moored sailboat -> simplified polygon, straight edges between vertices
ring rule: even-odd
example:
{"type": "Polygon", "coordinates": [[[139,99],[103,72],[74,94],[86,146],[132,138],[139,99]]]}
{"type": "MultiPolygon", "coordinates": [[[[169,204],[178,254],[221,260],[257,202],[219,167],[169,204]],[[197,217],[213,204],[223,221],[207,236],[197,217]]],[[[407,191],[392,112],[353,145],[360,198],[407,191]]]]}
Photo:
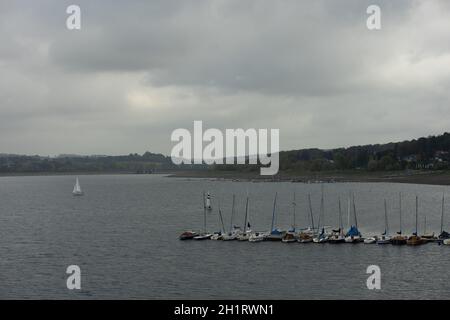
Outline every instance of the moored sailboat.
{"type": "Polygon", "coordinates": [[[184,231],[179,237],[180,240],[190,240],[194,238],[194,237],[198,235],[198,233],[194,231],[190,230],[186,231],[184,231]]]}
{"type": "Polygon", "coordinates": [[[407,239],[405,235],[404,237],[402,234],[402,197],[400,192],[399,195],[399,230],[397,233],[397,235],[391,238],[391,244],[394,245],[404,245],[407,243],[407,239]]]}
{"type": "Polygon", "coordinates": [[[385,229],[381,236],[377,239],[376,243],[380,245],[385,244],[390,244],[391,242],[391,238],[389,235],[388,221],[387,206],[386,199],[384,199],[384,203],[385,221],[385,229]]]}
{"type": "Polygon", "coordinates": [[[418,235],[418,196],[416,196],[416,206],[415,213],[416,211],[415,226],[415,231],[407,240],[407,245],[420,245],[424,243],[423,239],[419,236],[418,235]]]}
{"type": "Polygon", "coordinates": [[[244,225],[244,229],[243,233],[242,233],[237,236],[237,240],[242,241],[248,241],[251,234],[252,233],[250,228],[251,228],[250,224],[248,220],[249,204],[249,198],[247,195],[246,202],[245,216],[244,225]]]}
{"type": "Polygon", "coordinates": [[[328,242],[334,244],[340,243],[344,243],[345,241],[345,236],[343,233],[342,211],[341,208],[341,199],[339,198],[338,202],[339,224],[339,228],[336,230],[332,230],[332,233],[328,239],[328,242]]]}
{"type": "Polygon", "coordinates": [[[236,240],[238,235],[242,232],[241,231],[240,228],[233,225],[233,220],[235,212],[235,195],[233,194],[232,202],[232,206],[230,222],[230,231],[222,236],[222,240],[227,241],[236,240]]]}
{"type": "MultiPolygon", "coordinates": [[[[358,229],[357,217],[355,201],[354,195],[353,194],[352,199],[354,215],[354,220],[355,224],[350,226],[350,228],[346,234],[345,237],[345,242],[348,243],[356,243],[364,241],[359,230],[358,229]]],[[[350,211],[351,210],[347,211],[350,212],[350,211]]]]}
{"type": "Polygon", "coordinates": [[[220,201],[218,201],[218,212],[221,225],[221,229],[220,231],[215,233],[211,236],[211,240],[222,240],[225,233],[225,229],[223,219],[222,213],[220,207],[220,201]]]}
{"type": "Polygon", "coordinates": [[[268,234],[267,232],[253,232],[249,237],[249,242],[259,242],[264,241],[268,234]]]}
{"type": "Polygon", "coordinates": [[[295,192],[294,192],[292,205],[293,207],[293,222],[292,229],[287,232],[286,233],[283,237],[282,240],[283,243],[290,243],[297,242],[296,233],[296,199],[295,192]]]}
{"type": "Polygon", "coordinates": [[[450,233],[447,232],[443,230],[444,219],[444,215],[445,207],[444,209],[445,196],[443,192],[442,199],[441,215],[440,228],[440,233],[438,237],[438,241],[441,245],[442,244],[450,245],[450,233]]]}
{"type": "Polygon", "coordinates": [[[206,205],[205,198],[205,194],[203,191],[203,196],[204,220],[204,225],[203,232],[199,234],[192,239],[197,240],[206,240],[211,238],[212,234],[208,233],[206,230],[206,205]]]}
{"type": "Polygon", "coordinates": [[[364,244],[375,244],[377,242],[378,238],[377,236],[374,236],[366,238],[363,240],[364,244]]]}
{"type": "Polygon", "coordinates": [[[274,228],[275,224],[276,205],[277,199],[277,193],[275,193],[275,195],[273,205],[272,221],[271,226],[271,230],[269,234],[265,237],[265,240],[270,241],[281,241],[284,234],[283,232],[278,229],[274,228]]]}
{"type": "Polygon", "coordinates": [[[319,215],[318,228],[320,231],[313,239],[314,244],[315,243],[323,243],[327,242],[328,238],[328,237],[325,231],[325,222],[324,215],[325,217],[324,208],[324,198],[323,185],[322,183],[321,198],[320,210],[319,215]],[[322,228],[320,228],[321,222],[322,224],[322,228]]]}
{"type": "Polygon", "coordinates": [[[310,227],[303,230],[300,233],[297,241],[301,243],[309,243],[313,242],[314,232],[315,228],[314,227],[314,218],[312,208],[311,197],[309,193],[308,195],[308,199],[310,218],[311,225],[310,227]]]}
{"type": "Polygon", "coordinates": [[[422,238],[424,242],[434,242],[438,240],[434,232],[428,233],[427,232],[427,218],[425,214],[424,219],[424,230],[422,235],[421,233],[421,238],[422,238]]]}

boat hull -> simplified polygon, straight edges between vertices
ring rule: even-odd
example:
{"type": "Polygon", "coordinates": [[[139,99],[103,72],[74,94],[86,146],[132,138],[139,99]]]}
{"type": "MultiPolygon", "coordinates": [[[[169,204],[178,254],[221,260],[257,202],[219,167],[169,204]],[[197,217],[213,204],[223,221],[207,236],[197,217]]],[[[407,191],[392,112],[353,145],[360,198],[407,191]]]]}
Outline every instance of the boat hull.
{"type": "Polygon", "coordinates": [[[332,239],[328,239],[328,242],[332,244],[346,243],[345,242],[345,238],[339,238],[335,239],[331,238],[332,239]]]}
{"type": "Polygon", "coordinates": [[[415,246],[424,244],[425,242],[421,237],[417,236],[410,236],[412,237],[408,238],[406,244],[409,245],[415,246]]]}
{"type": "Polygon", "coordinates": [[[363,239],[359,237],[346,237],[345,239],[345,243],[359,243],[363,241],[363,239]]]}
{"type": "Polygon", "coordinates": [[[179,240],[191,240],[196,236],[181,236],[180,235],[179,240]]]}
{"type": "Polygon", "coordinates": [[[217,240],[215,241],[222,240],[223,236],[222,234],[216,234],[212,235],[210,239],[213,240],[217,240]]]}
{"type": "Polygon", "coordinates": [[[193,240],[208,240],[210,239],[212,235],[210,234],[207,234],[203,235],[198,235],[193,238],[193,240]]]}
{"type": "Polygon", "coordinates": [[[264,241],[264,236],[250,236],[249,238],[249,242],[260,242],[264,241]]]}
{"type": "Polygon", "coordinates": [[[268,241],[281,241],[282,239],[282,237],[280,236],[276,236],[270,235],[264,238],[266,239],[263,240],[268,241]]]}
{"type": "Polygon", "coordinates": [[[290,239],[282,239],[281,241],[284,243],[292,243],[297,242],[297,239],[293,238],[288,238],[290,239]]]}
{"type": "Polygon", "coordinates": [[[225,235],[223,235],[222,238],[223,241],[232,241],[237,240],[238,235],[236,234],[230,234],[232,235],[227,234],[225,235]]]}
{"type": "Polygon", "coordinates": [[[235,238],[239,241],[249,241],[250,235],[251,234],[242,234],[236,237],[238,238],[235,238]]]}
{"type": "Polygon", "coordinates": [[[322,244],[327,242],[327,239],[325,238],[313,238],[313,243],[315,243],[322,244]]]}
{"type": "Polygon", "coordinates": [[[281,241],[285,235],[284,231],[279,233],[270,233],[266,236],[264,240],[267,241],[281,241]]]}
{"type": "Polygon", "coordinates": [[[395,239],[395,238],[391,240],[391,244],[394,245],[405,245],[407,244],[407,240],[403,238],[404,239],[399,239],[401,238],[395,239]]]}
{"type": "Polygon", "coordinates": [[[187,231],[183,232],[179,237],[179,240],[191,240],[195,237],[198,236],[198,233],[191,231],[187,231]]]}

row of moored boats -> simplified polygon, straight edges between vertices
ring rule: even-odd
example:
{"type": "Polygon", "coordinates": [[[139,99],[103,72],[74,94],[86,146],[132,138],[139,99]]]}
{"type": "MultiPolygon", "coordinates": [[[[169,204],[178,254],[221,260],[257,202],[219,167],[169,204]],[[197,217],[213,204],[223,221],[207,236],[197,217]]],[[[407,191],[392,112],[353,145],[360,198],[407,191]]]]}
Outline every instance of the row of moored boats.
{"type": "Polygon", "coordinates": [[[347,212],[348,228],[345,233],[343,225],[343,218],[340,198],[338,206],[339,225],[336,229],[324,225],[324,196],[322,187],[322,192],[318,222],[315,225],[310,193],[308,197],[310,226],[306,228],[296,228],[296,201],[294,192],[292,206],[292,216],[293,220],[292,227],[288,230],[281,230],[275,227],[277,199],[277,192],[274,198],[272,214],[272,223],[269,231],[252,231],[249,219],[249,196],[246,197],[244,228],[232,224],[235,214],[235,195],[233,195],[230,228],[226,230],[219,201],[218,206],[218,214],[221,230],[216,232],[208,232],[206,226],[207,212],[212,210],[211,195],[203,193],[203,204],[204,224],[201,232],[191,230],[185,231],[179,236],[180,240],[210,240],[259,242],[264,241],[280,241],[284,243],[329,243],[333,244],[344,243],[352,243],[406,245],[420,245],[432,242],[446,245],[450,245],[450,234],[443,230],[444,210],[444,194],[442,198],[441,226],[439,235],[426,232],[426,217],[424,223],[424,232],[419,235],[418,230],[418,197],[415,198],[415,231],[409,236],[402,234],[402,197],[399,193],[399,214],[400,228],[393,236],[389,232],[387,203],[384,199],[384,218],[385,226],[384,233],[363,237],[358,228],[358,221],[354,195],[348,198],[347,212]],[[351,216],[354,220],[350,224],[351,216]]]}

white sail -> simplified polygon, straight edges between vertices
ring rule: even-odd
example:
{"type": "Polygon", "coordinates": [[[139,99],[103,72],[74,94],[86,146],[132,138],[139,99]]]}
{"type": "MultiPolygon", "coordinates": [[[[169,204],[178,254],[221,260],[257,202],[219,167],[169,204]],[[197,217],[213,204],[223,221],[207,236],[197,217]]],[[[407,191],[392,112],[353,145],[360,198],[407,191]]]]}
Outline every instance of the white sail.
{"type": "Polygon", "coordinates": [[[82,193],[81,187],[80,186],[78,177],[77,176],[76,181],[73,191],[73,194],[76,195],[81,195],[82,193]]]}

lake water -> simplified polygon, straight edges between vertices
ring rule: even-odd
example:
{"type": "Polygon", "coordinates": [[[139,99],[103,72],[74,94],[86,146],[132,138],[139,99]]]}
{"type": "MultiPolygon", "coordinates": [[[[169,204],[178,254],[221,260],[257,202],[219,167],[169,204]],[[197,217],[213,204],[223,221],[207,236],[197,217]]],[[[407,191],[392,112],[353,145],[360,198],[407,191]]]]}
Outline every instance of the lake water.
{"type": "MultiPolygon", "coordinates": [[[[169,178],[157,175],[89,175],[78,177],[85,194],[82,198],[71,196],[75,176],[0,177],[0,298],[46,298],[93,299],[106,298],[157,299],[333,299],[450,298],[449,266],[450,260],[450,246],[429,244],[417,247],[401,246],[307,244],[267,242],[178,241],[178,235],[185,229],[201,229],[203,225],[202,190],[211,192],[215,209],[220,199],[226,226],[230,224],[232,193],[237,195],[237,211],[235,224],[243,225],[246,193],[250,198],[250,221],[254,230],[269,230],[271,221],[273,197],[278,191],[277,226],[287,228],[292,222],[292,197],[295,190],[297,201],[297,225],[307,226],[307,194],[311,192],[314,215],[318,218],[321,186],[317,184],[284,183],[258,183],[169,178]],[[66,267],[74,264],[81,267],[81,291],[66,289],[66,267]],[[366,267],[377,264],[381,269],[381,290],[368,290],[366,286],[366,267]]],[[[359,225],[363,235],[381,232],[384,228],[384,198],[388,200],[389,222],[392,233],[398,230],[398,193],[403,193],[403,230],[409,234],[415,227],[415,195],[419,195],[419,234],[423,229],[423,218],[427,216],[427,229],[439,233],[442,191],[450,198],[450,188],[440,186],[376,183],[324,183],[326,225],[338,226],[338,197],[342,198],[345,225],[347,221],[347,199],[350,192],[354,192],[359,225]]],[[[207,217],[208,230],[219,230],[217,210],[213,210],[207,217]]],[[[446,205],[446,230],[450,225],[450,199],[446,205]]]]}

